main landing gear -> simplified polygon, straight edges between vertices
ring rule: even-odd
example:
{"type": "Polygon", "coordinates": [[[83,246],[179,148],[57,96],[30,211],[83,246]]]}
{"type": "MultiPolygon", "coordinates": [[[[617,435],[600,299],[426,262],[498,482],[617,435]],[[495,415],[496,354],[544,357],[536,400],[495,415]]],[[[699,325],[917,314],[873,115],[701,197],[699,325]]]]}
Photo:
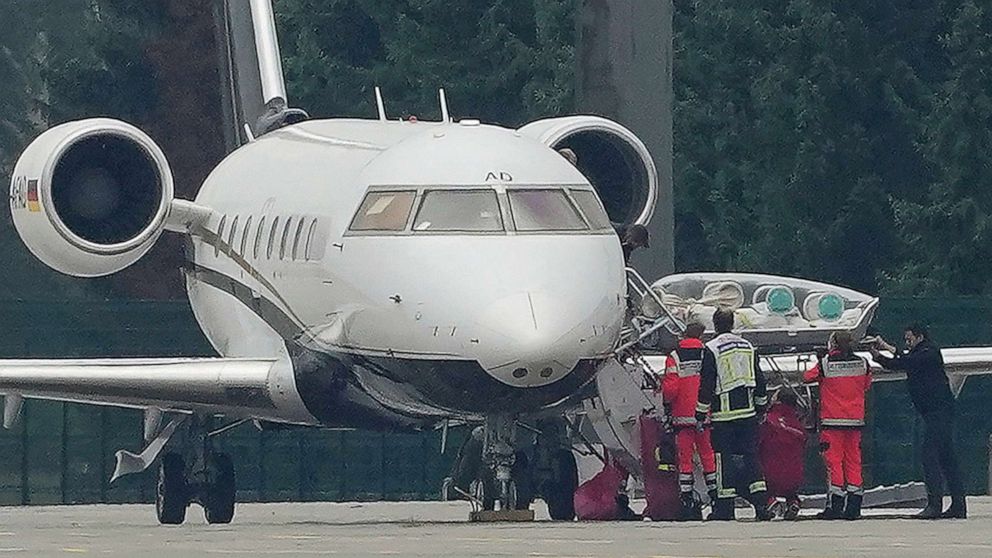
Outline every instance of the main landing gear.
{"type": "Polygon", "coordinates": [[[186,429],[187,438],[183,452],[169,452],[162,456],[159,467],[156,491],[156,511],[159,522],[163,524],[182,524],[185,520],[187,507],[192,503],[198,503],[203,507],[206,520],[211,524],[229,524],[234,516],[236,496],[236,486],[233,462],[228,455],[214,451],[211,442],[211,434],[207,429],[206,420],[200,417],[192,417],[186,429]]]}

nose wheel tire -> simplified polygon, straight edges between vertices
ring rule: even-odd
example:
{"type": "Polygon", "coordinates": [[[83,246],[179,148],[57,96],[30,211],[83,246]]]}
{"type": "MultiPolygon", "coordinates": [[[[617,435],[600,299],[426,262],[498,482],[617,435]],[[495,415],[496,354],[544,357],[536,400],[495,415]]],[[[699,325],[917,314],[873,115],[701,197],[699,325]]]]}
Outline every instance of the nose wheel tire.
{"type": "Polygon", "coordinates": [[[189,501],[185,473],[185,463],[183,457],[176,453],[167,453],[161,460],[156,492],[156,511],[158,520],[162,524],[171,524],[178,525],[184,522],[189,501]]]}
{"type": "Polygon", "coordinates": [[[542,488],[542,495],[547,505],[551,519],[569,521],[575,519],[574,498],[575,491],[578,487],[578,475],[576,459],[570,450],[559,450],[554,457],[554,474],[552,478],[545,482],[542,488]]]}
{"type": "Polygon", "coordinates": [[[211,457],[211,466],[213,473],[213,481],[207,487],[207,493],[203,504],[205,518],[209,524],[226,524],[231,522],[234,515],[236,495],[236,488],[234,468],[231,458],[225,454],[216,454],[211,457]]]}

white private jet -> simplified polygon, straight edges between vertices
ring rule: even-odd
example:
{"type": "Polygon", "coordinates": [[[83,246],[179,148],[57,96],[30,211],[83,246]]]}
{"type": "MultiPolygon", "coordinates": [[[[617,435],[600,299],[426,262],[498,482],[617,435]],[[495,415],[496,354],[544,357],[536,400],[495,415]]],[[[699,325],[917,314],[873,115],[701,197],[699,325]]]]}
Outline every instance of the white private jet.
{"type": "MultiPolygon", "coordinates": [[[[144,256],[166,230],[187,237],[186,284],[194,315],[220,358],[0,361],[0,391],[5,395],[4,424],[16,422],[24,397],[145,409],[146,448],[139,454],[119,451],[115,478],[160,464],[156,506],[160,523],[183,523],[189,503],[200,502],[210,523],[231,522],[235,501],[234,469],[230,458],[213,450],[211,439],[238,423],[375,428],[433,428],[451,418],[485,424],[482,456],[491,482],[476,484],[480,499],[498,499],[504,508],[524,507],[531,499],[518,494],[512,469],[519,466],[519,418],[553,415],[589,390],[595,373],[617,348],[625,315],[627,287],[620,241],[610,223],[647,223],[654,210],[658,176],[645,145],[625,127],[601,117],[579,116],[541,120],[515,130],[450,118],[441,92],[442,121],[389,120],[377,91],[378,119],[309,120],[302,111],[287,108],[270,0],[252,0],[246,4],[226,3],[233,16],[250,16],[259,91],[266,113],[235,132],[246,140],[212,171],[193,201],[174,199],[172,173],[162,150],[142,130],[121,121],[99,118],[63,123],[32,141],[15,165],[9,202],[17,232],[33,254],[54,270],[78,277],[114,274],[144,256]],[[600,197],[619,187],[626,203],[608,215],[600,197]],[[578,153],[578,169],[555,151],[565,146],[578,153]]],[[[560,489],[561,505],[570,507],[571,489],[560,489]]]]}

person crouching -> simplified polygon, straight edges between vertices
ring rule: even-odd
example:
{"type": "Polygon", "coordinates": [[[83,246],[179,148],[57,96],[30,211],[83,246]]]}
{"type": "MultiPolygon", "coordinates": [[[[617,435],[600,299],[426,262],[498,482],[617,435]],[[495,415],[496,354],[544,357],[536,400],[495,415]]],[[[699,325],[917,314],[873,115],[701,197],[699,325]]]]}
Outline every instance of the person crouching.
{"type": "Polygon", "coordinates": [[[776,504],[778,498],[783,498],[785,502],[784,518],[788,520],[796,520],[799,516],[801,504],[798,492],[804,480],[804,457],[807,435],[799,415],[797,395],[790,389],[783,387],[777,391],[763,421],[759,427],[759,458],[767,486],[770,509],[776,504]]]}
{"type": "Polygon", "coordinates": [[[828,507],[819,517],[823,519],[860,519],[863,494],[862,461],[862,430],[865,424],[865,407],[866,393],[871,385],[870,367],[867,360],[853,353],[853,339],[848,331],[840,331],[832,334],[828,343],[828,354],[818,360],[817,365],[807,371],[804,378],[807,383],[820,382],[820,405],[821,445],[825,447],[824,458],[829,477],[828,507]]]}

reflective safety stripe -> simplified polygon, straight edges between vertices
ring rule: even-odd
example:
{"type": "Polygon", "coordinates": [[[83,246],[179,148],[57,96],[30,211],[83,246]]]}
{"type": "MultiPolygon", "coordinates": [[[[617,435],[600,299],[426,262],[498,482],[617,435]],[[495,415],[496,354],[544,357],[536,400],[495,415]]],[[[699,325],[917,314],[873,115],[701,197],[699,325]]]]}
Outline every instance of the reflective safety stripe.
{"type": "Polygon", "coordinates": [[[829,490],[829,494],[832,495],[844,496],[845,492],[844,487],[832,485],[830,485],[829,490]]]}
{"type": "Polygon", "coordinates": [[[822,426],[845,427],[860,427],[865,425],[864,420],[858,419],[834,418],[823,418],[821,421],[822,426]]]}
{"type": "Polygon", "coordinates": [[[762,480],[750,484],[748,488],[750,494],[753,494],[767,490],[766,481],[762,480]]]}
{"type": "Polygon", "coordinates": [[[823,359],[822,374],[826,378],[854,377],[867,375],[870,372],[866,362],[859,357],[854,360],[831,360],[828,356],[823,359]]]}
{"type": "Polygon", "coordinates": [[[724,478],[723,471],[721,453],[715,453],[715,460],[717,469],[716,474],[716,485],[718,498],[731,498],[737,495],[735,487],[725,487],[723,482],[724,478]]]}
{"type": "Polygon", "coordinates": [[[741,337],[727,333],[718,336],[706,344],[707,348],[713,353],[716,360],[717,374],[717,381],[716,392],[723,394],[742,386],[755,387],[756,383],[756,376],[754,366],[755,351],[752,345],[741,337]]]}
{"type": "Polygon", "coordinates": [[[705,404],[701,402],[697,402],[696,409],[695,409],[697,413],[707,413],[710,411],[711,405],[709,404],[705,404]]]}
{"type": "Polygon", "coordinates": [[[717,475],[714,471],[714,473],[709,473],[705,474],[704,479],[705,477],[705,483],[708,491],[717,490],[717,475]]]}
{"type": "Polygon", "coordinates": [[[768,400],[767,396],[760,396],[754,398],[754,404],[758,406],[762,406],[762,407],[767,405],[768,400]]]}
{"type": "Polygon", "coordinates": [[[693,360],[681,361],[677,351],[673,351],[670,356],[675,364],[675,367],[666,367],[666,373],[672,373],[677,374],[680,378],[684,378],[698,376],[701,370],[702,362],[701,360],[693,360]]]}
{"type": "Polygon", "coordinates": [[[679,367],[678,374],[680,378],[699,376],[701,370],[702,362],[701,360],[693,360],[691,361],[680,362],[679,367]]]}
{"type": "Polygon", "coordinates": [[[752,406],[751,408],[736,410],[714,412],[711,417],[711,420],[715,422],[724,422],[753,417],[757,414],[755,410],[752,406]]]}
{"type": "Polygon", "coordinates": [[[696,426],[696,421],[695,417],[681,417],[675,416],[672,421],[674,425],[681,426],[696,426]]]}
{"type": "Polygon", "coordinates": [[[863,487],[853,485],[849,485],[845,488],[848,494],[859,495],[863,495],[864,492],[863,487]]]}

